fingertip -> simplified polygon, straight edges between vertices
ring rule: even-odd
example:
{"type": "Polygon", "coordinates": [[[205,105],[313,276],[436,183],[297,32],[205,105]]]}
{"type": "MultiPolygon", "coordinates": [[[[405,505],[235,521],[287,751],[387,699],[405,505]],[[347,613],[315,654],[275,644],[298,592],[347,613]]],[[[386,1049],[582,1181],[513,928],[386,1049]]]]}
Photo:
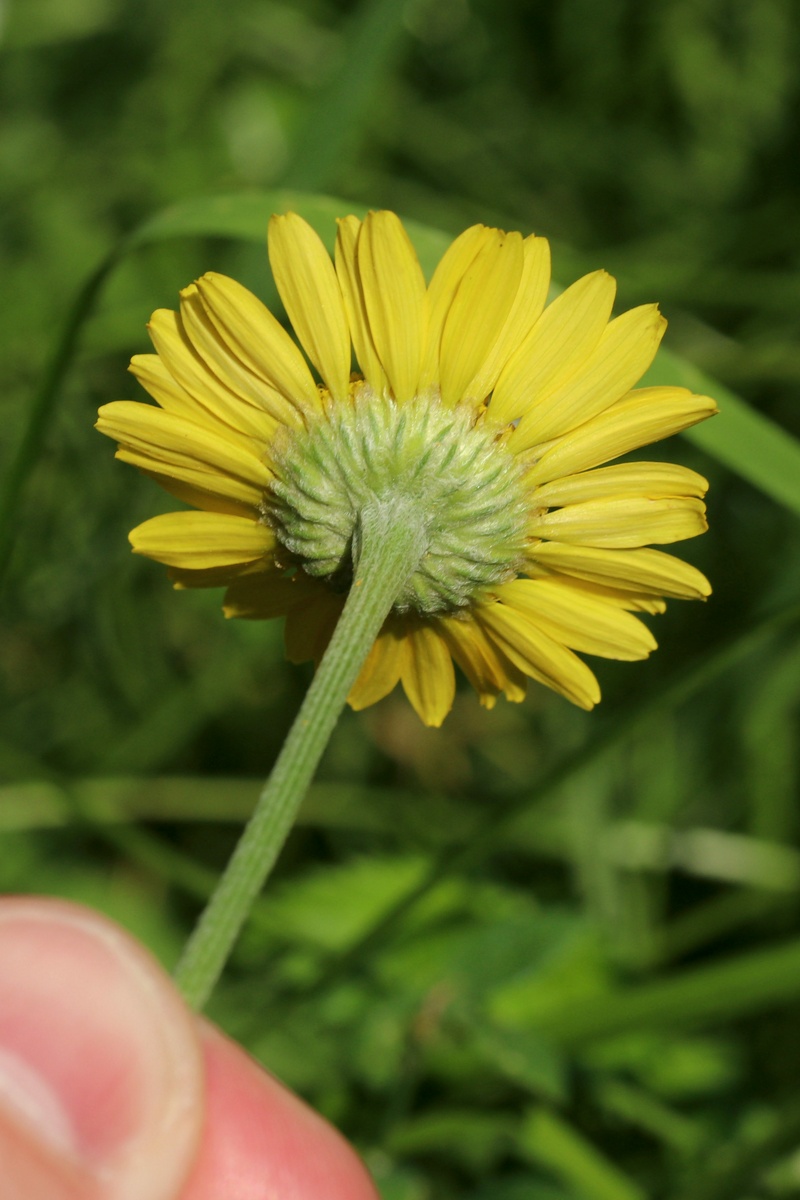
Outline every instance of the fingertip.
{"type": "Polygon", "coordinates": [[[322,1200],[379,1200],[377,1192],[363,1163],[345,1139],[329,1124],[253,1061],[242,1049],[204,1021],[200,1024],[207,1084],[206,1123],[194,1168],[182,1200],[217,1200],[221,1197],[245,1196],[250,1200],[322,1200]]]}
{"type": "Polygon", "coordinates": [[[30,1180],[18,1194],[28,1200],[68,1195],[66,1179],[77,1197],[100,1195],[106,1200],[172,1200],[192,1162],[203,1121],[203,1067],[195,1023],[163,969],[128,934],[102,916],[80,906],[59,900],[20,897],[0,900],[0,1133],[7,1179],[30,1180]]]}

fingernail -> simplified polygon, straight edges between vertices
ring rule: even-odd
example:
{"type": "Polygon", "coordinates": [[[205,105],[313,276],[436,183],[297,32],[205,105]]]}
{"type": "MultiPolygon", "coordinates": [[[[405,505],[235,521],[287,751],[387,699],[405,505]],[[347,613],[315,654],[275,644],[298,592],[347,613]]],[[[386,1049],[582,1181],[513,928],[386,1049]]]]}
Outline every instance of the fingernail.
{"type": "Polygon", "coordinates": [[[156,1200],[170,1196],[191,1165],[202,1121],[202,1064],[193,1022],[163,971],[128,935],[98,915],[66,902],[20,898],[0,902],[0,1123],[19,1130],[20,1142],[31,1141],[56,1158],[76,1165],[103,1183],[102,1195],[114,1200],[156,1200]]]}
{"type": "Polygon", "coordinates": [[[34,1071],[16,1054],[0,1048],[0,1103],[45,1143],[50,1145],[54,1150],[77,1160],[78,1152],[74,1129],[69,1115],[55,1092],[42,1077],[38,1071],[34,1071]]]}

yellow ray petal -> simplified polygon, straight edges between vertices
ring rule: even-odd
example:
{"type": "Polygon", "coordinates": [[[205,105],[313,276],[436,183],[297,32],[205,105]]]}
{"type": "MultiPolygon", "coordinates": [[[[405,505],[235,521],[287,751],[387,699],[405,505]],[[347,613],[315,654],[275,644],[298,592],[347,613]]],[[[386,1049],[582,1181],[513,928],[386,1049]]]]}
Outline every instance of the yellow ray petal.
{"type": "Polygon", "coordinates": [[[119,442],[118,457],[142,469],[154,471],[257,509],[273,476],[255,453],[248,439],[239,437],[230,429],[226,437],[174,414],[152,406],[131,401],[120,401],[101,406],[96,425],[99,431],[119,442]]]}
{"type": "Polygon", "coordinates": [[[142,402],[125,400],[108,403],[99,409],[96,426],[102,433],[123,443],[159,452],[163,451],[209,463],[215,463],[223,470],[230,470],[260,483],[269,481],[271,474],[261,461],[262,448],[251,438],[223,424],[212,426],[205,424],[202,413],[199,422],[142,402]]]}
{"type": "Polygon", "coordinates": [[[128,369],[153,399],[164,409],[192,420],[213,423],[219,421],[208,410],[199,408],[196,400],[177,383],[157,354],[139,354],[131,359],[128,369]]]}
{"type": "Polygon", "coordinates": [[[451,654],[478,694],[497,694],[501,689],[501,672],[498,665],[498,656],[490,653],[490,645],[482,629],[472,619],[450,616],[435,618],[435,624],[447,644],[451,654]]]}
{"type": "MultiPolygon", "coordinates": [[[[232,487],[225,477],[213,474],[206,475],[187,471],[184,479],[152,469],[152,459],[125,449],[118,449],[115,458],[134,466],[170,494],[187,504],[205,511],[220,512],[251,519],[257,514],[257,507],[243,499],[234,499],[227,493],[238,488],[238,481],[231,481],[232,487]]],[[[176,471],[171,466],[168,471],[176,471]]]]}
{"type": "Polygon", "coordinates": [[[580,279],[560,295],[546,308],[522,344],[509,360],[498,380],[490,406],[491,419],[506,424],[522,416],[545,389],[553,390],[570,377],[581,366],[597,345],[610,316],[616,289],[615,280],[604,271],[598,271],[580,279]]]}
{"type": "Polygon", "coordinates": [[[576,372],[558,386],[538,390],[513,437],[516,452],[558,436],[582,424],[620,399],[639,381],[652,362],[666,327],[666,322],[655,304],[650,304],[631,310],[612,321],[605,329],[596,347],[576,372]]]}
{"type": "Polygon", "coordinates": [[[671,497],[704,497],[708,489],[708,481],[697,473],[680,465],[658,462],[636,462],[618,464],[560,478],[542,485],[535,490],[534,502],[537,507],[552,507],[625,495],[636,495],[653,499],[671,497]]]}
{"type": "Polygon", "coordinates": [[[226,616],[253,619],[271,619],[282,616],[297,608],[303,608],[324,589],[324,585],[299,571],[290,576],[273,569],[255,572],[251,570],[229,585],[223,608],[226,616]]]}
{"type": "Polygon", "coordinates": [[[295,424],[297,416],[295,406],[250,369],[221,336],[218,328],[211,319],[195,283],[180,292],[180,317],[184,332],[198,357],[205,365],[207,370],[252,407],[252,411],[243,414],[251,429],[263,435],[265,430],[274,431],[278,424],[295,424]]]}
{"type": "Polygon", "coordinates": [[[341,401],[348,396],[351,357],[349,333],[341,291],[333,264],[321,240],[312,227],[294,212],[282,216],[274,215],[270,221],[268,239],[269,255],[275,282],[287,313],[300,341],[334,398],[341,401]]]}
{"type": "Polygon", "coordinates": [[[488,396],[495,386],[500,374],[512,355],[522,344],[543,312],[549,290],[551,265],[549,244],[545,238],[530,235],[523,243],[523,263],[521,280],[512,306],[500,335],[480,370],[467,389],[469,394],[482,398],[488,396]]]}
{"type": "Polygon", "coordinates": [[[526,475],[527,484],[542,483],[594,467],[649,443],[663,439],[715,414],[718,410],[715,401],[708,397],[695,395],[685,388],[671,387],[653,387],[633,391],[608,409],[549,446],[526,475]]]}
{"type": "Polygon", "coordinates": [[[168,570],[167,574],[176,590],[212,588],[227,587],[236,581],[242,574],[261,568],[263,564],[238,564],[225,567],[193,570],[173,567],[168,570]]]}
{"type": "Polygon", "coordinates": [[[364,220],[358,243],[358,265],[372,339],[395,396],[400,403],[410,400],[417,392],[426,339],[426,292],[424,277],[410,239],[397,216],[390,212],[371,212],[364,220]]]}
{"type": "Polygon", "coordinates": [[[487,636],[484,630],[470,617],[435,617],[435,624],[445,641],[454,659],[478,694],[481,703],[490,708],[498,692],[503,692],[509,701],[518,702],[525,698],[527,682],[525,677],[487,636]]]}
{"type": "Polygon", "coordinates": [[[499,603],[480,606],[475,609],[475,617],[487,630],[500,648],[521,671],[563,695],[580,707],[590,710],[600,699],[599,687],[591,670],[571,651],[551,637],[519,610],[499,603]]]}
{"type": "Polygon", "coordinates": [[[388,385],[388,380],[375,348],[369,326],[361,281],[357,267],[357,245],[362,223],[354,215],[338,220],[338,231],[335,249],[336,272],[340,283],[357,362],[365,378],[377,394],[382,394],[388,385]]]}
{"type": "MultiPolygon", "coordinates": [[[[272,391],[292,402],[293,406],[319,408],[320,403],[318,390],[311,373],[299,349],[268,308],[248,290],[236,281],[218,273],[210,272],[201,277],[196,284],[209,317],[223,340],[251,371],[265,382],[272,391]]],[[[291,417],[286,419],[298,424],[299,418],[291,417]]]]}
{"type": "Polygon", "coordinates": [[[274,429],[274,419],[265,411],[255,407],[214,375],[195,351],[184,329],[180,316],[171,310],[161,309],[152,314],[148,327],[151,338],[161,360],[178,385],[193,398],[196,408],[195,419],[201,420],[207,411],[217,422],[227,424],[231,429],[253,436],[261,436],[266,442],[274,429]]]}
{"type": "Polygon", "coordinates": [[[284,634],[287,658],[292,662],[299,663],[312,659],[318,665],[334,631],[344,605],[345,597],[330,590],[323,585],[306,604],[293,606],[287,613],[284,634]]]}
{"type": "Polygon", "coordinates": [[[369,653],[348,697],[348,702],[354,710],[359,711],[376,703],[390,693],[398,683],[406,661],[407,645],[404,627],[397,619],[389,618],[369,653]]]}
{"type": "Polygon", "coordinates": [[[268,556],[275,547],[275,540],[271,532],[259,522],[219,513],[188,511],[161,515],[150,519],[131,531],[129,538],[134,551],[168,565],[188,569],[206,569],[255,561],[268,556]]]}
{"type": "MultiPolygon", "coordinates": [[[[215,412],[199,405],[197,401],[177,383],[157,354],[141,354],[133,357],[128,369],[156,402],[167,412],[185,419],[195,425],[202,425],[207,434],[216,436],[235,443],[260,458],[267,443],[273,435],[278,425],[273,417],[264,411],[254,412],[251,416],[255,418],[256,425],[250,419],[241,423],[258,431],[255,436],[243,429],[235,429],[215,412]]],[[[131,458],[118,454],[124,461],[133,462],[131,458]]],[[[137,461],[135,465],[144,470],[144,465],[137,461]]],[[[167,486],[162,480],[161,486],[167,486]]]]}
{"type": "Polygon", "coordinates": [[[438,386],[442,331],[457,289],[481,248],[490,237],[493,231],[479,224],[467,229],[452,242],[436,267],[427,291],[428,329],[424,359],[420,374],[419,391],[424,392],[438,386]]]}
{"type": "Polygon", "coordinates": [[[521,235],[492,229],[460,282],[444,324],[440,353],[441,398],[446,405],[453,406],[462,400],[482,401],[488,393],[477,395],[473,383],[480,375],[498,338],[504,327],[520,284],[523,264],[523,244],[521,235]]]}
{"type": "Polygon", "coordinates": [[[618,605],[606,602],[589,591],[555,579],[513,580],[497,589],[497,597],[506,605],[528,614],[553,639],[575,650],[608,658],[631,661],[646,658],[657,645],[648,628],[618,605]]]}
{"type": "Polygon", "coordinates": [[[431,623],[411,623],[407,635],[407,652],[402,669],[401,678],[405,693],[423,723],[430,727],[439,727],[451,708],[455,692],[455,680],[452,659],[446,644],[431,623]]]}
{"type": "Polygon", "coordinates": [[[634,496],[593,500],[570,505],[546,513],[531,520],[528,531],[531,536],[544,539],[608,548],[634,548],[652,544],[667,544],[697,536],[707,530],[704,502],[696,498],[674,497],[655,499],[634,496]]]}
{"type": "Polygon", "coordinates": [[[696,568],[668,554],[651,549],[614,550],[545,542],[531,550],[531,557],[552,570],[600,584],[631,592],[684,599],[705,599],[711,592],[710,584],[696,568]]]}
{"type": "Polygon", "coordinates": [[[575,589],[630,612],[641,612],[653,615],[664,613],[667,606],[665,601],[651,595],[641,594],[631,591],[622,590],[550,571],[541,564],[530,562],[525,569],[525,574],[530,578],[556,581],[562,587],[575,589]]]}
{"type": "Polygon", "coordinates": [[[240,479],[197,464],[187,465],[157,457],[152,453],[145,453],[122,446],[117,450],[115,457],[148,475],[168,492],[187,503],[208,511],[235,513],[252,517],[258,514],[259,504],[257,492],[240,479]]]}

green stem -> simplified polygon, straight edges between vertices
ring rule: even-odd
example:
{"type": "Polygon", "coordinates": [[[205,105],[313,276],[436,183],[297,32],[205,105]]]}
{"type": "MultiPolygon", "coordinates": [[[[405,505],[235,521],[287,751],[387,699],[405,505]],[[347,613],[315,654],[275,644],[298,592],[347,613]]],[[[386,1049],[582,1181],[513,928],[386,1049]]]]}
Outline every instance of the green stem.
{"type": "Polygon", "coordinates": [[[355,546],[356,568],[350,592],[331,640],[249,822],[214,893],[187,944],[174,976],[189,1004],[199,1011],[208,999],[253,904],[279,854],[356,677],[399,592],[419,562],[425,549],[425,533],[419,515],[408,509],[399,510],[395,502],[377,503],[361,513],[355,546]]]}

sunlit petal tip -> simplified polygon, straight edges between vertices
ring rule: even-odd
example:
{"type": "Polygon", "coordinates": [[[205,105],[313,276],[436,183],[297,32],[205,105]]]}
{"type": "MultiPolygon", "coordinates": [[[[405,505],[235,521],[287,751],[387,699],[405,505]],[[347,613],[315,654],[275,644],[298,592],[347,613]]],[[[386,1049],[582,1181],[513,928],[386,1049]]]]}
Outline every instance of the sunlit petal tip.
{"type": "Polygon", "coordinates": [[[452,406],[462,400],[482,401],[493,387],[499,369],[493,352],[503,331],[515,301],[523,271],[523,242],[520,234],[508,234],[493,229],[487,231],[468,270],[460,282],[444,324],[440,348],[441,395],[444,403],[452,406]]]}
{"type": "Polygon", "coordinates": [[[297,409],[319,409],[318,389],[302,353],[274,316],[256,296],[235,280],[216,272],[207,272],[196,283],[204,307],[221,340],[252,374],[270,389],[264,403],[288,424],[297,423],[297,409]]]}
{"type": "Polygon", "coordinates": [[[712,595],[713,591],[710,581],[698,571],[697,573],[700,577],[698,584],[698,588],[699,598],[704,601],[712,595]]]}
{"type": "Polygon", "coordinates": [[[607,272],[600,270],[583,277],[562,292],[544,310],[523,341],[510,356],[498,379],[489,413],[503,424],[524,417],[528,410],[538,412],[541,396],[557,391],[584,365],[597,346],[607,326],[616,294],[616,281],[607,272]]]}
{"type": "Polygon", "coordinates": [[[382,395],[388,384],[386,373],[379,358],[371,333],[362,284],[358,269],[357,254],[362,222],[353,215],[337,220],[338,229],[335,247],[335,267],[343,297],[357,362],[367,382],[378,395],[382,395]]]}
{"type": "Polygon", "coordinates": [[[337,232],[347,228],[354,230],[357,233],[362,224],[362,220],[353,214],[348,214],[347,216],[336,219],[337,232]]]}
{"type": "Polygon", "coordinates": [[[156,331],[164,322],[173,323],[175,315],[173,311],[165,308],[159,308],[152,312],[149,319],[146,323],[145,328],[151,336],[154,330],[156,331]]]}
{"type": "Polygon", "coordinates": [[[462,281],[474,262],[481,249],[492,236],[493,231],[480,223],[468,228],[453,241],[441,259],[434,272],[427,290],[427,334],[424,360],[420,374],[419,387],[423,391],[437,388],[440,380],[440,357],[442,333],[456,293],[462,281]]]}
{"type": "Polygon", "coordinates": [[[523,260],[519,284],[504,325],[481,370],[470,386],[477,395],[486,395],[493,390],[499,376],[512,354],[523,342],[541,315],[547,299],[550,281],[550,248],[546,239],[532,235],[523,240],[523,260]]]}
{"type": "Polygon", "coordinates": [[[430,624],[412,624],[406,633],[407,653],[402,667],[401,678],[405,693],[423,723],[430,727],[439,727],[452,707],[455,691],[455,679],[451,655],[444,641],[430,624]]]}
{"type": "Polygon", "coordinates": [[[350,377],[350,337],[342,294],[332,261],[320,237],[310,225],[294,212],[271,217],[268,236],[268,250],[275,282],[287,313],[302,345],[334,398],[340,401],[347,397],[350,377]]]}
{"type": "Polygon", "coordinates": [[[358,239],[357,262],[371,338],[396,399],[401,404],[410,400],[417,394],[426,342],[427,306],[425,281],[415,250],[399,218],[392,212],[379,211],[367,213],[358,239]]]}
{"type": "Polygon", "coordinates": [[[408,650],[402,627],[396,620],[389,618],[372,647],[348,696],[348,704],[356,711],[360,711],[384,698],[393,690],[399,681],[404,668],[408,650]]]}

